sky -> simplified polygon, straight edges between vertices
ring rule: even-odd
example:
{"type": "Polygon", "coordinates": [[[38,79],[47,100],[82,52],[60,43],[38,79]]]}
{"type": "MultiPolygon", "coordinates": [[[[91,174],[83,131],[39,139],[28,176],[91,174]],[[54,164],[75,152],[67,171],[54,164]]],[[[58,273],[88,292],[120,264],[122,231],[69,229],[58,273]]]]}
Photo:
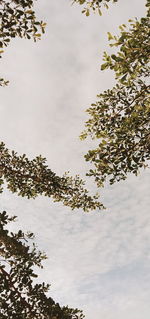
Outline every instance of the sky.
{"type": "MultiPolygon", "coordinates": [[[[46,32],[38,43],[20,39],[13,40],[5,52],[1,61],[1,76],[10,80],[9,86],[1,89],[0,118],[0,127],[1,139],[9,149],[13,149],[20,154],[25,153],[31,159],[40,154],[46,158],[50,168],[59,175],[69,170],[71,175],[80,174],[85,180],[85,173],[91,167],[84,159],[84,155],[94,142],[88,140],[80,142],[79,136],[84,127],[84,123],[87,118],[85,111],[96,99],[97,94],[114,85],[114,74],[108,71],[100,72],[100,65],[102,61],[103,51],[109,50],[107,39],[107,32],[118,33],[118,26],[131,18],[140,17],[145,13],[144,0],[121,0],[107,11],[103,12],[103,16],[93,15],[87,18],[81,12],[81,7],[75,5],[71,7],[71,1],[67,0],[53,1],[43,0],[36,3],[36,9],[37,17],[47,22],[46,32]]],[[[150,311],[150,223],[149,168],[137,177],[130,175],[126,181],[105,188],[100,192],[101,198],[107,209],[103,212],[96,211],[87,214],[79,210],[72,211],[59,203],[53,203],[51,199],[39,197],[34,200],[29,200],[10,193],[6,189],[1,196],[0,209],[18,216],[18,220],[12,228],[34,231],[39,249],[45,251],[48,257],[44,264],[44,270],[38,270],[39,280],[51,283],[50,295],[61,304],[82,309],[87,319],[149,319],[150,311]]],[[[93,193],[96,188],[92,180],[87,180],[87,185],[93,193]]]]}

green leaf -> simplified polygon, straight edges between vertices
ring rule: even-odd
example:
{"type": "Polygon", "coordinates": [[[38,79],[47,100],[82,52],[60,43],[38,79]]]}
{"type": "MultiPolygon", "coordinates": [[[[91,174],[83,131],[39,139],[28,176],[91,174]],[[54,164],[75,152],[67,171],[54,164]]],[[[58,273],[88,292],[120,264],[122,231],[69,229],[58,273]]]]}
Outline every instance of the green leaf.
{"type": "Polygon", "coordinates": [[[105,63],[101,65],[101,70],[104,70],[108,68],[109,66],[109,64],[107,63],[105,63]]]}
{"type": "Polygon", "coordinates": [[[108,40],[113,40],[114,38],[110,32],[107,32],[108,38],[108,40]]]}

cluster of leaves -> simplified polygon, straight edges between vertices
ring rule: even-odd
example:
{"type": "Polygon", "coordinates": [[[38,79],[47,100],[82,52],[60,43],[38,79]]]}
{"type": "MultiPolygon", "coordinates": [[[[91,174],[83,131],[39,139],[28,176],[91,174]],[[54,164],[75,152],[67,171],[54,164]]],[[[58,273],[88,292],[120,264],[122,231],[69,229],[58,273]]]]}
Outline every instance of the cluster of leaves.
{"type": "MultiPolygon", "coordinates": [[[[95,165],[95,169],[91,169],[88,174],[90,176],[94,176],[98,186],[102,186],[106,179],[108,178],[111,184],[122,179],[126,179],[128,171],[137,175],[140,167],[146,167],[146,163],[150,158],[150,100],[148,96],[148,91],[150,87],[146,85],[142,80],[139,80],[131,86],[124,86],[117,84],[112,90],[108,90],[99,95],[100,100],[94,104],[92,106],[88,111],[91,117],[87,124],[86,123],[88,133],[94,138],[99,139],[99,144],[97,148],[89,151],[85,157],[87,161],[91,161],[95,165]]],[[[87,136],[87,131],[83,136],[87,136]]]]}
{"type": "Polygon", "coordinates": [[[120,26],[121,34],[119,37],[115,37],[108,33],[109,40],[113,40],[110,46],[119,47],[120,50],[115,54],[109,55],[105,52],[104,57],[105,62],[101,67],[102,70],[109,68],[115,72],[117,82],[115,87],[98,95],[98,101],[92,105],[87,111],[90,115],[89,119],[86,123],[86,129],[81,135],[81,139],[85,139],[88,135],[99,140],[99,144],[97,148],[88,152],[85,156],[86,160],[94,164],[94,169],[91,169],[87,175],[94,176],[98,186],[103,186],[104,182],[108,179],[111,184],[122,179],[126,179],[127,173],[131,172],[136,175],[141,167],[147,167],[147,162],[150,158],[150,87],[147,80],[150,74],[149,62],[150,58],[149,27],[149,14],[150,0],[147,1],[148,12],[147,16],[138,21],[133,21],[129,20],[130,24],[129,30],[125,25],[120,26]]]}
{"type": "Polygon", "coordinates": [[[150,73],[150,70],[148,65],[150,57],[150,45],[149,41],[150,33],[150,24],[149,17],[143,17],[140,21],[136,20],[129,20],[130,24],[129,30],[128,31],[125,24],[120,26],[121,33],[119,37],[114,36],[108,31],[108,38],[111,42],[110,47],[116,47],[120,49],[116,54],[109,55],[104,51],[104,59],[105,63],[101,67],[101,71],[108,68],[114,71],[116,76],[116,80],[119,80],[122,84],[127,85],[131,84],[136,79],[140,77],[149,77],[150,73]]]}
{"type": "Polygon", "coordinates": [[[113,2],[114,3],[119,1],[117,0],[89,0],[91,1],[87,0],[73,0],[73,3],[77,3],[81,5],[84,5],[85,6],[83,10],[82,9],[82,13],[83,13],[87,16],[91,15],[90,14],[90,11],[92,8],[93,12],[98,12],[101,17],[102,13],[101,8],[103,4],[104,8],[108,9],[109,8],[108,4],[109,2],[113,2]]]}
{"type": "Polygon", "coordinates": [[[84,317],[81,310],[68,308],[68,306],[62,307],[50,297],[46,296],[50,286],[44,283],[40,284],[35,283],[34,280],[38,277],[34,270],[35,266],[43,268],[42,263],[41,265],[42,260],[46,258],[46,255],[37,250],[35,244],[29,245],[29,241],[34,238],[33,233],[24,234],[20,229],[17,233],[9,232],[6,225],[11,221],[15,220],[15,217],[9,217],[5,211],[0,214],[0,286],[0,318],[3,319],[51,319],[83,319],[84,317]]]}
{"type": "Polygon", "coordinates": [[[0,177],[1,193],[3,189],[2,186],[5,180],[8,188],[11,192],[16,193],[21,196],[25,196],[29,198],[34,198],[39,195],[44,195],[48,197],[52,197],[56,202],[62,201],[64,205],[71,207],[73,209],[77,208],[81,208],[85,211],[92,210],[97,208],[102,209],[104,205],[97,201],[97,195],[91,197],[88,192],[84,187],[84,182],[77,175],[75,178],[71,177],[67,174],[62,177],[57,176],[55,173],[50,170],[46,164],[45,165],[46,160],[40,156],[30,161],[25,155],[19,156],[14,151],[10,152],[5,147],[4,143],[0,143],[0,177]]]}
{"type": "MultiPolygon", "coordinates": [[[[30,39],[33,38],[35,42],[36,40],[40,39],[41,35],[41,33],[44,33],[45,27],[46,24],[42,21],[37,21],[33,7],[34,1],[32,0],[1,0],[0,3],[0,58],[1,56],[4,48],[7,47],[10,42],[12,38],[18,37],[30,39]]],[[[2,86],[7,85],[8,82],[3,80],[4,79],[0,79],[0,86],[2,86]]]]}

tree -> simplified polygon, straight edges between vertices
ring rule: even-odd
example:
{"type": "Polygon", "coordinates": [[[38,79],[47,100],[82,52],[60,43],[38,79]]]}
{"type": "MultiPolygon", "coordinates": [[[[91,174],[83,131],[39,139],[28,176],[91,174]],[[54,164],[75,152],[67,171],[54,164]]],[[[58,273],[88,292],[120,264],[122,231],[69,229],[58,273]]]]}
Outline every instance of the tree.
{"type": "Polygon", "coordinates": [[[109,2],[113,2],[114,3],[119,1],[117,0],[89,0],[91,1],[87,0],[73,0],[73,2],[71,3],[75,4],[73,3],[78,3],[80,5],[84,5],[84,7],[82,11],[82,13],[86,14],[86,16],[89,16],[90,15],[90,11],[92,8],[93,12],[98,12],[101,17],[102,13],[101,8],[102,6],[107,9],[109,8],[108,4],[109,2]]]}
{"type": "Polygon", "coordinates": [[[0,319],[29,319],[33,318],[40,319],[83,319],[84,317],[82,311],[66,307],[62,307],[50,297],[46,296],[50,286],[44,283],[40,284],[36,283],[34,279],[38,277],[34,270],[35,266],[43,268],[42,263],[41,265],[42,260],[46,259],[46,255],[39,251],[38,252],[36,246],[33,242],[32,246],[28,242],[34,238],[34,234],[29,232],[26,234],[20,230],[16,233],[10,232],[7,228],[8,223],[15,220],[16,217],[9,217],[4,210],[0,215],[0,256],[1,254],[0,263],[0,319]]]}
{"type": "Polygon", "coordinates": [[[86,124],[86,129],[81,135],[81,139],[85,139],[88,135],[93,139],[98,139],[98,145],[96,149],[90,150],[85,156],[86,160],[91,162],[95,166],[86,174],[89,176],[94,176],[96,182],[99,187],[103,186],[105,181],[108,180],[110,184],[127,178],[128,173],[138,174],[140,168],[147,167],[147,161],[150,160],[150,100],[149,96],[150,86],[148,83],[148,78],[150,74],[149,61],[150,54],[149,31],[150,1],[146,2],[147,10],[147,15],[139,20],[129,20],[129,29],[124,24],[120,26],[121,32],[120,36],[114,36],[108,32],[108,39],[112,42],[109,46],[119,48],[118,52],[111,55],[104,53],[104,63],[101,67],[101,70],[110,69],[114,71],[116,76],[116,85],[111,89],[109,89],[98,95],[98,99],[87,111],[90,117],[86,124]]]}

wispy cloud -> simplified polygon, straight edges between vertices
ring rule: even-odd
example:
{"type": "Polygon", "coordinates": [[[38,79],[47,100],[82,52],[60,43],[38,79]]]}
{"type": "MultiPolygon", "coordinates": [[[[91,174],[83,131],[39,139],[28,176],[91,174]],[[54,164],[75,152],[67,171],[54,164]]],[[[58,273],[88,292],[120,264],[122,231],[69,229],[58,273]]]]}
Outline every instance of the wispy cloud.
{"type": "MultiPolygon", "coordinates": [[[[12,43],[2,59],[1,71],[5,77],[11,80],[10,87],[1,90],[0,121],[1,137],[9,147],[33,157],[40,153],[48,159],[49,166],[59,174],[69,169],[73,175],[79,172],[83,177],[88,166],[84,161],[83,155],[89,147],[91,142],[79,142],[78,136],[83,128],[83,122],[86,116],[83,112],[95,99],[96,94],[113,84],[113,74],[99,73],[100,59],[106,43],[106,32],[112,30],[116,31],[119,24],[124,22],[130,17],[141,15],[144,10],[142,1],[133,1],[119,2],[101,18],[94,16],[88,19],[80,14],[80,7],[70,7],[69,1],[64,0],[52,2],[44,0],[37,4],[39,13],[41,18],[45,17],[48,23],[46,34],[40,42],[36,44],[22,40],[18,40],[12,43]]],[[[102,197],[108,209],[103,213],[95,212],[86,215],[79,211],[72,212],[60,204],[55,204],[50,200],[41,197],[30,201],[11,194],[7,191],[1,195],[0,208],[18,216],[18,223],[13,228],[19,227],[34,231],[39,248],[45,250],[49,258],[45,263],[45,270],[39,272],[41,279],[52,283],[51,294],[61,303],[83,308],[87,319],[121,319],[149,319],[150,310],[149,305],[150,291],[149,284],[149,273],[150,261],[149,257],[150,235],[149,208],[150,204],[149,189],[149,170],[136,177],[130,176],[128,180],[102,190],[102,197]]],[[[90,188],[94,188],[93,184],[89,182],[90,188]]]]}

